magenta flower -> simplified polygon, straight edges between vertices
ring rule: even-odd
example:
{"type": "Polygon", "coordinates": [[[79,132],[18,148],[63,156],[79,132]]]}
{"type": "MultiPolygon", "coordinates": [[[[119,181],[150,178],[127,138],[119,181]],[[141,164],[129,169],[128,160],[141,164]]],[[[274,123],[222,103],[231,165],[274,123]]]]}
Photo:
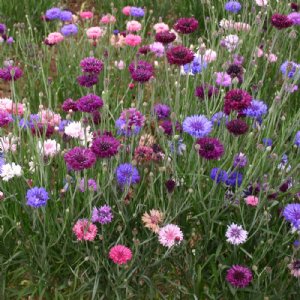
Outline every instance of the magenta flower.
{"type": "Polygon", "coordinates": [[[253,278],[253,276],[251,270],[247,267],[242,266],[238,265],[233,265],[227,272],[226,279],[231,285],[237,288],[244,288],[249,285],[253,278]]]}
{"type": "Polygon", "coordinates": [[[120,265],[125,264],[132,259],[132,254],[131,250],[127,247],[123,245],[117,245],[113,247],[112,247],[109,252],[109,258],[116,264],[120,265]]]}
{"type": "Polygon", "coordinates": [[[79,171],[90,168],[95,164],[96,160],[96,155],[90,149],[81,147],[75,147],[67,152],[64,156],[67,166],[71,169],[75,171],[79,171]]]}

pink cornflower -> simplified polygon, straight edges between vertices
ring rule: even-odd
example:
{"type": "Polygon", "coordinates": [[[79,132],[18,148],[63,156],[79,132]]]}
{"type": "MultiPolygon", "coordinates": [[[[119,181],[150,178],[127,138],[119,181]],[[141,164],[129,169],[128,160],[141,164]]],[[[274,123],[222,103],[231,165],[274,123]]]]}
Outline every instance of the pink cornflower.
{"type": "Polygon", "coordinates": [[[127,247],[123,245],[116,245],[110,249],[109,254],[109,258],[116,264],[120,265],[125,264],[132,259],[132,251],[127,247]]]}
{"type": "Polygon", "coordinates": [[[90,39],[97,39],[101,37],[102,37],[103,33],[103,30],[99,27],[91,27],[86,30],[87,37],[90,39]]]}
{"type": "Polygon", "coordinates": [[[80,12],[80,14],[79,14],[82,19],[92,19],[93,17],[93,12],[89,11],[82,11],[84,12],[80,12]]]}
{"type": "Polygon", "coordinates": [[[130,46],[133,47],[137,46],[138,45],[142,42],[142,38],[139,35],[129,34],[125,37],[125,44],[130,46]]]}
{"type": "Polygon", "coordinates": [[[259,198],[255,196],[251,195],[252,196],[247,196],[245,199],[246,204],[250,206],[257,206],[259,202],[259,198]]]}
{"type": "Polygon", "coordinates": [[[159,42],[155,42],[149,45],[149,47],[151,52],[153,53],[158,57],[162,57],[164,55],[165,49],[163,44],[159,42]]]}
{"type": "Polygon", "coordinates": [[[127,16],[131,15],[130,14],[131,8],[130,6],[126,6],[122,9],[122,13],[127,16]]]}
{"type": "Polygon", "coordinates": [[[162,22],[158,23],[156,23],[153,27],[153,29],[157,32],[155,33],[159,33],[165,31],[169,31],[169,26],[166,24],[162,22]]]}
{"type": "Polygon", "coordinates": [[[5,111],[8,113],[12,114],[16,114],[20,116],[24,114],[25,106],[21,103],[15,104],[11,99],[7,98],[0,98],[0,110],[5,111]]]}
{"type": "Polygon", "coordinates": [[[142,221],[143,221],[145,227],[156,233],[158,233],[160,228],[159,226],[163,221],[164,217],[163,213],[158,210],[152,209],[149,213],[145,212],[142,217],[142,221]]]}
{"type": "Polygon", "coordinates": [[[272,63],[276,62],[278,58],[275,54],[271,53],[270,54],[266,54],[266,56],[269,62],[272,63]]]}
{"type": "Polygon", "coordinates": [[[60,149],[61,148],[59,142],[58,144],[55,140],[49,139],[46,140],[42,142],[43,141],[39,141],[38,143],[38,147],[44,156],[54,157],[55,155],[59,153],[60,149]]]}
{"type": "Polygon", "coordinates": [[[216,75],[216,84],[220,86],[226,87],[230,86],[232,82],[231,80],[231,76],[229,75],[225,72],[217,72],[216,75]]]}
{"type": "Polygon", "coordinates": [[[56,114],[52,111],[48,109],[46,110],[41,110],[38,114],[40,118],[40,122],[43,124],[53,126],[57,126],[59,125],[61,121],[61,117],[60,114],[56,114]]]}
{"type": "Polygon", "coordinates": [[[110,14],[106,14],[108,15],[105,15],[101,18],[100,23],[105,24],[112,24],[116,22],[116,18],[112,15],[110,14]]]}
{"type": "Polygon", "coordinates": [[[59,43],[63,41],[64,40],[64,36],[59,32],[52,32],[54,33],[50,33],[47,37],[45,41],[46,43],[46,44],[50,45],[54,45],[59,43]]]}
{"type": "Polygon", "coordinates": [[[266,6],[268,4],[268,0],[256,0],[256,4],[261,7],[266,6]]]}
{"type": "Polygon", "coordinates": [[[128,21],[126,26],[126,30],[130,32],[137,32],[141,30],[142,28],[142,26],[140,22],[133,20],[132,21],[128,21]]]}
{"type": "Polygon", "coordinates": [[[89,221],[86,219],[79,219],[73,227],[73,231],[75,234],[77,238],[77,240],[81,241],[84,240],[89,241],[93,241],[95,238],[97,234],[97,226],[93,224],[89,221]]]}
{"type": "Polygon", "coordinates": [[[208,63],[210,63],[216,60],[217,58],[217,53],[211,49],[207,49],[204,54],[203,56],[203,60],[208,63]]]}
{"type": "Polygon", "coordinates": [[[173,246],[181,243],[183,239],[183,234],[179,227],[176,225],[173,224],[169,224],[159,229],[159,240],[160,244],[166,247],[170,248],[173,246]]]}

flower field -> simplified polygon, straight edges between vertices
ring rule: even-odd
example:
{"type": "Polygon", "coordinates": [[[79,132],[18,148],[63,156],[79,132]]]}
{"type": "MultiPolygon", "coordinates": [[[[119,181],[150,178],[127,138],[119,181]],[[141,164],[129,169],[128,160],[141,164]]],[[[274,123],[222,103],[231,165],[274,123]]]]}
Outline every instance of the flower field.
{"type": "Polygon", "coordinates": [[[300,2],[267,0],[229,1],[209,0],[166,1],[54,1],[14,0],[0,4],[0,299],[298,299],[300,295],[300,52],[299,46],[300,2]]]}

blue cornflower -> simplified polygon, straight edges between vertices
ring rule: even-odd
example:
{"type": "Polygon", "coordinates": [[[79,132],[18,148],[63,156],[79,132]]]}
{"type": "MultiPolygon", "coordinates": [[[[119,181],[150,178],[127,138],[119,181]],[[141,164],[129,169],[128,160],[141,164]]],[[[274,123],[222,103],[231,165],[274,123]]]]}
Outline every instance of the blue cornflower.
{"type": "Polygon", "coordinates": [[[30,128],[30,129],[34,128],[36,124],[40,121],[40,116],[37,114],[30,114],[28,120],[24,119],[25,118],[20,119],[19,124],[20,128],[25,129],[30,128]]]}
{"type": "Polygon", "coordinates": [[[69,36],[76,35],[78,32],[78,27],[74,24],[66,24],[68,25],[64,25],[61,29],[61,33],[65,36],[69,36]]]}
{"type": "Polygon", "coordinates": [[[116,29],[114,31],[113,29],[113,34],[116,35],[118,35],[120,31],[116,29]]]}
{"type": "Polygon", "coordinates": [[[119,135],[123,135],[129,137],[133,135],[137,135],[141,131],[141,127],[139,126],[135,126],[129,127],[126,122],[126,121],[120,118],[116,120],[115,125],[118,130],[117,129],[117,134],[119,135]]]}
{"type": "Polygon", "coordinates": [[[0,172],[1,174],[2,166],[5,165],[6,161],[5,163],[4,153],[2,152],[0,152],[0,172]]]}
{"type": "Polygon", "coordinates": [[[116,173],[116,177],[118,184],[122,186],[122,187],[126,186],[130,186],[131,184],[135,184],[139,182],[140,180],[139,172],[138,171],[136,167],[129,163],[125,163],[118,166],[115,172],[116,173]]]}
{"type": "Polygon", "coordinates": [[[50,20],[59,19],[61,11],[59,8],[54,7],[46,11],[45,15],[48,20],[50,20]]]}
{"type": "Polygon", "coordinates": [[[298,131],[295,136],[294,144],[298,147],[300,147],[300,131],[298,131]]]}
{"type": "Polygon", "coordinates": [[[248,161],[247,157],[243,152],[242,154],[241,152],[236,155],[235,154],[233,165],[236,168],[242,168],[246,166],[248,161]]]}
{"type": "Polygon", "coordinates": [[[265,102],[258,100],[252,100],[250,106],[247,108],[243,110],[243,114],[244,114],[249,117],[257,119],[259,119],[264,115],[267,113],[268,109],[267,104],[266,106],[265,102]]]}
{"type": "Polygon", "coordinates": [[[66,126],[70,124],[72,122],[69,120],[61,120],[61,123],[60,121],[58,128],[59,126],[59,132],[64,132],[66,126]]]}
{"type": "Polygon", "coordinates": [[[27,205],[36,208],[46,205],[48,200],[49,200],[49,196],[48,193],[45,188],[41,187],[33,187],[27,191],[26,197],[27,199],[27,205]]]}
{"type": "Polygon", "coordinates": [[[168,141],[168,144],[171,152],[174,153],[176,151],[177,154],[179,155],[183,155],[183,154],[186,150],[186,146],[183,142],[183,139],[181,138],[176,141],[168,141]]]}
{"type": "Polygon", "coordinates": [[[216,181],[216,183],[224,182],[228,179],[228,175],[226,171],[219,168],[213,168],[211,171],[210,176],[212,180],[216,181]]]}
{"type": "Polygon", "coordinates": [[[204,115],[192,115],[194,116],[186,117],[182,124],[183,128],[183,131],[189,134],[193,137],[197,138],[201,138],[207,136],[212,130],[213,126],[211,121],[207,119],[204,115]]]}
{"type": "Polygon", "coordinates": [[[272,139],[268,138],[263,138],[262,140],[263,144],[267,147],[268,146],[272,146],[273,144],[273,143],[272,139]]]}
{"type": "Polygon", "coordinates": [[[130,10],[130,15],[134,17],[143,17],[145,14],[144,9],[140,7],[131,7],[130,10]]]}
{"type": "Polygon", "coordinates": [[[72,21],[72,12],[65,10],[64,10],[60,12],[59,19],[64,22],[72,21]]]}
{"type": "Polygon", "coordinates": [[[293,204],[289,204],[284,208],[283,215],[286,220],[287,221],[291,223],[296,229],[299,229],[300,225],[300,204],[298,203],[291,203],[293,204]]]}
{"type": "Polygon", "coordinates": [[[182,73],[185,74],[195,75],[201,73],[203,69],[206,69],[207,67],[207,63],[203,60],[202,59],[200,55],[196,55],[192,63],[186,64],[182,67],[182,73]]]}
{"type": "Polygon", "coordinates": [[[240,186],[242,183],[243,177],[241,173],[237,172],[231,172],[228,176],[227,180],[225,181],[226,185],[233,186],[231,187],[240,186]]]}
{"type": "Polygon", "coordinates": [[[229,2],[225,3],[225,10],[233,13],[237,13],[241,10],[242,6],[238,1],[227,1],[229,2]]]}
{"type": "Polygon", "coordinates": [[[300,67],[300,65],[292,61],[286,61],[281,65],[280,69],[283,75],[284,76],[290,78],[294,78],[294,77],[296,74],[299,78],[300,72],[299,73],[300,67]]]}
{"type": "Polygon", "coordinates": [[[102,224],[107,224],[111,222],[113,218],[113,215],[111,211],[111,207],[108,205],[104,205],[98,208],[95,207],[93,210],[92,214],[92,218],[91,219],[93,223],[98,222],[102,224]]]}
{"type": "Polygon", "coordinates": [[[228,121],[228,117],[225,113],[220,111],[220,112],[215,113],[212,117],[211,119],[211,123],[212,121],[214,125],[217,124],[217,126],[221,126],[220,125],[221,122],[224,118],[226,123],[228,121]]]}

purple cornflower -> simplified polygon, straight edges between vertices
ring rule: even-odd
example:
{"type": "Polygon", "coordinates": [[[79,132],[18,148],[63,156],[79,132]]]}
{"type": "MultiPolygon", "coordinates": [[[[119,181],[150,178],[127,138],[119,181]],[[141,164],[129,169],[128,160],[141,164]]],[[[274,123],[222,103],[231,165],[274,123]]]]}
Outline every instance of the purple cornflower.
{"type": "Polygon", "coordinates": [[[247,156],[243,153],[238,153],[234,158],[233,166],[236,168],[242,168],[246,166],[248,161],[247,158],[247,156]]]}
{"type": "Polygon", "coordinates": [[[203,84],[203,85],[196,87],[195,92],[195,96],[199,98],[201,100],[205,100],[206,96],[209,99],[213,96],[218,94],[219,91],[218,88],[215,87],[211,85],[207,84],[203,84]]]}
{"type": "Polygon", "coordinates": [[[117,134],[119,135],[130,136],[139,134],[142,128],[138,126],[133,126],[131,127],[127,126],[126,121],[120,118],[118,120],[117,118],[115,125],[118,130],[117,129],[117,134]]]}
{"type": "Polygon", "coordinates": [[[225,72],[217,72],[216,75],[216,84],[220,86],[226,87],[230,86],[232,82],[231,78],[232,77],[225,72]]]}
{"type": "Polygon", "coordinates": [[[226,185],[233,186],[231,187],[240,186],[242,184],[243,178],[242,174],[238,172],[232,172],[228,174],[228,177],[226,181],[225,180],[226,185]]]}
{"type": "Polygon", "coordinates": [[[182,131],[182,127],[181,125],[178,121],[174,122],[170,121],[172,120],[165,119],[160,125],[160,126],[163,130],[164,133],[169,136],[173,135],[175,131],[179,133],[183,132],[182,131]]]}
{"type": "Polygon", "coordinates": [[[228,1],[225,5],[225,10],[233,13],[237,13],[241,10],[242,6],[238,1],[228,1]]]}
{"type": "Polygon", "coordinates": [[[247,231],[243,229],[243,227],[234,223],[233,222],[230,226],[229,224],[225,235],[227,239],[227,243],[228,242],[232,244],[235,245],[243,244],[247,239],[248,233],[247,231]]]}
{"type": "Polygon", "coordinates": [[[253,278],[253,276],[251,270],[247,267],[246,267],[239,265],[233,265],[227,272],[226,279],[231,285],[237,288],[244,288],[249,285],[253,278]]]}
{"type": "Polygon", "coordinates": [[[150,79],[153,75],[153,73],[148,70],[144,69],[136,69],[138,70],[134,70],[131,74],[132,79],[137,82],[144,83],[150,80],[150,79]]]}
{"type": "Polygon", "coordinates": [[[228,175],[226,171],[219,168],[213,168],[211,171],[210,175],[211,179],[215,181],[216,183],[225,182],[227,179],[228,175]]]}
{"type": "Polygon", "coordinates": [[[224,153],[224,147],[222,143],[221,143],[219,139],[210,137],[204,137],[197,140],[196,144],[200,146],[199,150],[198,152],[201,157],[203,157],[208,160],[213,160],[218,159],[222,157],[224,153]]]}
{"type": "Polygon", "coordinates": [[[293,204],[289,204],[284,208],[283,215],[286,220],[287,221],[291,223],[296,229],[299,229],[300,227],[300,204],[298,203],[291,203],[293,204]]]}
{"type": "Polygon", "coordinates": [[[130,14],[131,16],[139,18],[144,17],[145,13],[143,8],[139,7],[131,7],[130,10],[130,14]]]}
{"type": "Polygon", "coordinates": [[[61,29],[61,33],[65,36],[69,36],[76,35],[78,32],[78,27],[74,24],[66,24],[68,25],[64,25],[61,29]]]}
{"type": "Polygon", "coordinates": [[[212,124],[217,124],[217,126],[220,126],[222,120],[225,120],[226,124],[228,120],[228,116],[223,112],[221,111],[216,113],[212,116],[211,121],[212,122],[214,123],[212,124]]]}
{"type": "Polygon", "coordinates": [[[136,63],[137,62],[132,62],[129,66],[129,71],[131,74],[135,71],[140,69],[142,70],[146,70],[152,73],[154,73],[154,69],[152,65],[152,64],[149,63],[145,61],[141,60],[136,63]]]}
{"type": "Polygon", "coordinates": [[[4,34],[6,30],[6,25],[2,23],[0,23],[0,34],[4,34]]]}
{"type": "Polygon", "coordinates": [[[61,11],[59,15],[59,19],[64,22],[67,22],[72,21],[72,12],[66,10],[62,10],[64,11],[61,11]]]}
{"type": "Polygon", "coordinates": [[[80,86],[86,87],[88,88],[93,86],[97,84],[99,79],[97,74],[89,74],[87,75],[82,75],[77,77],[77,81],[80,86]]]}
{"type": "Polygon", "coordinates": [[[298,131],[295,136],[294,142],[294,146],[295,145],[298,147],[300,147],[300,131],[298,131]]]}
{"type": "Polygon", "coordinates": [[[130,109],[126,109],[121,113],[120,118],[120,119],[125,121],[127,126],[130,128],[134,126],[141,127],[143,127],[145,122],[145,118],[143,114],[135,108],[128,108],[130,109]]]}
{"type": "Polygon", "coordinates": [[[185,119],[182,124],[183,124],[183,131],[189,134],[193,137],[197,138],[201,138],[208,135],[211,131],[213,126],[211,121],[210,121],[203,115],[192,115],[194,116],[186,117],[185,119]]]}
{"type": "Polygon", "coordinates": [[[197,30],[198,26],[198,21],[193,17],[189,18],[182,18],[178,19],[173,27],[176,31],[182,34],[188,34],[192,33],[197,30]]]}
{"type": "Polygon", "coordinates": [[[165,48],[163,44],[159,42],[155,42],[149,45],[149,47],[150,51],[156,55],[158,57],[163,57],[165,52],[165,48]]]}
{"type": "Polygon", "coordinates": [[[273,143],[272,139],[268,138],[263,138],[262,140],[263,144],[267,147],[268,146],[272,146],[273,144],[273,143]]]}
{"type": "Polygon", "coordinates": [[[109,135],[104,135],[100,136],[96,136],[93,141],[91,148],[91,149],[95,154],[98,158],[106,158],[114,156],[117,154],[120,146],[120,144],[119,140],[109,135]]]}
{"type": "Polygon", "coordinates": [[[69,112],[71,110],[75,112],[76,111],[78,111],[77,105],[75,101],[73,99],[69,98],[65,100],[62,105],[62,110],[66,112],[69,112]]]}
{"type": "Polygon", "coordinates": [[[111,207],[107,205],[104,205],[98,208],[95,207],[93,210],[92,215],[92,219],[91,219],[93,223],[97,222],[103,224],[107,224],[111,222],[113,218],[113,215],[111,211],[111,207]]]}
{"type": "Polygon", "coordinates": [[[268,109],[267,104],[266,106],[265,102],[257,100],[252,100],[249,107],[243,110],[242,113],[249,117],[257,119],[259,119],[264,115],[267,113],[268,109]]]}
{"type": "Polygon", "coordinates": [[[96,58],[92,57],[88,57],[81,60],[80,65],[82,72],[89,73],[99,74],[103,69],[104,65],[102,61],[96,58]]]}
{"type": "Polygon", "coordinates": [[[61,11],[59,8],[55,7],[52,8],[46,11],[45,15],[48,20],[50,20],[59,19],[61,11]]]}
{"type": "Polygon", "coordinates": [[[286,61],[281,65],[280,69],[283,75],[284,76],[290,78],[294,78],[295,75],[299,76],[300,72],[299,73],[300,67],[300,65],[292,61],[286,61]]]}
{"type": "Polygon", "coordinates": [[[13,122],[13,119],[11,114],[5,111],[0,110],[0,127],[2,127],[6,126],[12,122],[13,122]]]}
{"type": "Polygon", "coordinates": [[[170,107],[168,105],[162,104],[158,103],[160,104],[155,104],[153,109],[154,111],[154,113],[158,119],[159,120],[163,119],[167,119],[169,117],[170,113],[170,107]]]}
{"type": "Polygon", "coordinates": [[[182,73],[184,74],[188,74],[193,75],[200,74],[203,70],[207,68],[207,64],[202,58],[200,55],[195,55],[195,56],[192,62],[184,65],[182,67],[182,73]]]}
{"type": "Polygon", "coordinates": [[[288,15],[288,19],[290,19],[293,23],[293,25],[300,25],[300,13],[296,12],[293,12],[288,15]]]}
{"type": "Polygon", "coordinates": [[[79,185],[79,189],[81,192],[85,192],[86,190],[86,188],[95,192],[96,190],[97,192],[97,184],[95,180],[93,179],[88,179],[87,182],[87,187],[85,187],[85,180],[84,178],[80,180],[79,185]]]}
{"type": "Polygon", "coordinates": [[[14,80],[15,81],[23,76],[23,71],[19,68],[15,66],[7,66],[9,67],[5,67],[1,69],[0,70],[0,78],[4,80],[5,81],[10,81],[14,80]]]}
{"type": "Polygon", "coordinates": [[[123,187],[138,183],[140,180],[139,172],[138,171],[136,167],[129,163],[125,163],[118,166],[115,172],[117,181],[120,186],[123,187]]]}
{"type": "Polygon", "coordinates": [[[76,104],[79,111],[90,113],[99,109],[104,105],[103,100],[98,96],[94,94],[89,94],[85,96],[84,96],[77,100],[76,104]]]}
{"type": "Polygon", "coordinates": [[[36,208],[43,206],[46,206],[48,199],[49,201],[49,196],[47,191],[42,187],[34,187],[30,189],[29,189],[26,194],[27,202],[26,204],[29,206],[36,208]]]}
{"type": "Polygon", "coordinates": [[[90,168],[95,164],[96,160],[96,155],[90,149],[81,147],[75,147],[67,152],[64,156],[64,158],[68,167],[69,168],[75,171],[79,171],[90,168]]]}

